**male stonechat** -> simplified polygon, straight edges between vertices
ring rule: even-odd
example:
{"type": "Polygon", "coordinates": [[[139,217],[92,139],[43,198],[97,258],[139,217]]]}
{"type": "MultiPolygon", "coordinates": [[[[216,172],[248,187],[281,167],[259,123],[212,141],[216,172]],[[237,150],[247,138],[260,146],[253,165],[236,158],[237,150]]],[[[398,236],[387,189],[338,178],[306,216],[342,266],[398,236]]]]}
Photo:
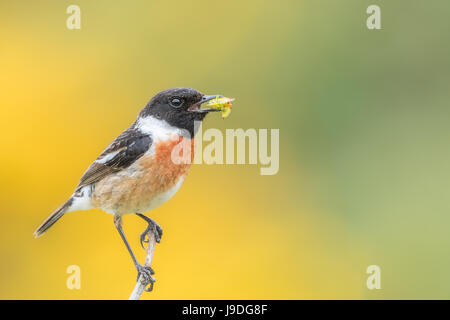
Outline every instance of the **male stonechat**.
{"type": "Polygon", "coordinates": [[[36,238],[41,235],[66,213],[74,211],[97,208],[114,215],[114,224],[126,246],[137,269],[138,275],[142,274],[147,280],[152,279],[153,269],[139,264],[126,238],[122,228],[122,216],[126,214],[135,214],[148,223],[147,229],[140,236],[141,246],[146,240],[146,236],[149,231],[154,231],[157,243],[161,239],[162,229],[155,221],[143,214],[157,207],[167,201],[177,192],[184,180],[189,170],[191,162],[185,163],[175,163],[172,159],[172,149],[184,139],[189,139],[193,142],[197,127],[194,122],[201,122],[209,112],[220,111],[214,108],[201,108],[201,104],[223,96],[217,95],[205,95],[191,88],[174,88],[160,92],[152,98],[139,114],[135,122],[112,142],[91,165],[84,174],[71,197],[42,223],[34,233],[36,238]]]}

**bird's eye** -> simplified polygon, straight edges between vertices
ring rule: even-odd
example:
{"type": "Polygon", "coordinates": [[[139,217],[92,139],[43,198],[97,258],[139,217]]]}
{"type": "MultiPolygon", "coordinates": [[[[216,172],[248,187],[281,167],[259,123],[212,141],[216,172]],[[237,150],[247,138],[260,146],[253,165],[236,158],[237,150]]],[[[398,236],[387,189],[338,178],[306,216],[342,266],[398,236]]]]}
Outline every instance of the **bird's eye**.
{"type": "Polygon", "coordinates": [[[184,102],[181,98],[172,98],[170,101],[171,106],[176,107],[174,108],[178,108],[182,106],[184,102]]]}

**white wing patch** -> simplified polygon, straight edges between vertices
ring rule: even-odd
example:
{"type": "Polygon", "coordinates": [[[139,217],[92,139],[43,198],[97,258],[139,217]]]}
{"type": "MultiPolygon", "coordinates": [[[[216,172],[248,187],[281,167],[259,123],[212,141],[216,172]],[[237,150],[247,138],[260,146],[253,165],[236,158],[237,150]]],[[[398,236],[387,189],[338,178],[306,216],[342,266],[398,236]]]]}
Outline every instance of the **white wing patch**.
{"type": "Polygon", "coordinates": [[[94,162],[101,164],[104,164],[115,157],[121,150],[117,150],[119,151],[112,152],[103,157],[103,158],[95,160],[94,162]]]}

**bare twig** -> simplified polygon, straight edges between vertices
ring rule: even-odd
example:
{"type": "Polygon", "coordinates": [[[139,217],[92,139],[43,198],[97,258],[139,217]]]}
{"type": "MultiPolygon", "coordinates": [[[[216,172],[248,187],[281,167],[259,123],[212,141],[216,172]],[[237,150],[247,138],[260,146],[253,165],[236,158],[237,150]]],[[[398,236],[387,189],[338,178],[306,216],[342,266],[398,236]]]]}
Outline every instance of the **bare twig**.
{"type": "MultiPolygon", "coordinates": [[[[151,289],[153,285],[153,284],[145,279],[145,277],[141,274],[138,279],[134,289],[131,294],[129,298],[129,300],[139,300],[141,296],[149,284],[151,289]]],[[[155,235],[153,231],[149,231],[148,234],[148,244],[146,252],[146,256],[144,266],[151,267],[154,252],[156,244],[156,239],[155,235]]],[[[156,279],[152,278],[152,282],[156,279]]]]}

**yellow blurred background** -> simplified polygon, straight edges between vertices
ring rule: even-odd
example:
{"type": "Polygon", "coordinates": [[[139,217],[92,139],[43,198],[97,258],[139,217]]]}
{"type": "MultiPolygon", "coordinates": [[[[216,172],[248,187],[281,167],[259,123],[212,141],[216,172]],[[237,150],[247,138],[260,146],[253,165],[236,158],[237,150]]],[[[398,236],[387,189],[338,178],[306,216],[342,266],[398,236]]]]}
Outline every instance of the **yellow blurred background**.
{"type": "MultiPolygon", "coordinates": [[[[261,177],[258,165],[194,165],[184,185],[172,200],[149,214],[165,229],[161,244],[157,246],[153,263],[157,280],[153,293],[145,293],[143,299],[272,299],[449,298],[450,280],[449,188],[450,184],[449,120],[450,32],[449,1],[314,0],[269,2],[255,1],[73,1],[49,0],[32,2],[5,0],[0,2],[0,99],[1,103],[0,210],[0,299],[126,299],[135,285],[136,270],[113,224],[112,216],[96,210],[67,214],[39,240],[31,235],[39,224],[71,194],[83,172],[111,140],[127,128],[147,101],[162,89],[187,85],[208,94],[220,93],[236,99],[232,114],[226,121],[209,115],[203,128],[280,128],[280,173],[261,177]],[[366,7],[377,3],[382,9],[382,30],[369,31],[366,27],[366,7]],[[381,290],[368,291],[366,268],[373,264],[381,266],[381,290]],[[66,29],[67,8],[71,3],[81,7],[81,30],[66,29]],[[69,290],[66,286],[68,265],[81,267],[81,290],[69,290]]],[[[144,256],[137,239],[146,226],[138,217],[124,217],[124,229],[141,262],[144,256]]]]}

